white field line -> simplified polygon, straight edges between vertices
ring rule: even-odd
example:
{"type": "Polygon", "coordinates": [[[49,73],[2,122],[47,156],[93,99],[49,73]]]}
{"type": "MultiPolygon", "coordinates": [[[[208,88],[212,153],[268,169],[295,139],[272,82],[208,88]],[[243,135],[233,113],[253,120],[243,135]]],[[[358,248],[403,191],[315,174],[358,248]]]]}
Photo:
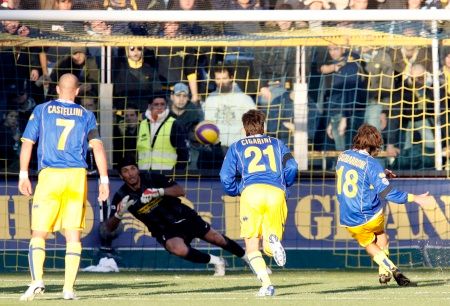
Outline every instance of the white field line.
{"type": "MultiPolygon", "coordinates": [[[[220,296],[210,297],[199,294],[189,294],[188,298],[182,297],[179,294],[175,295],[160,296],[156,295],[138,297],[85,297],[79,294],[80,301],[85,300],[85,301],[90,300],[123,301],[149,301],[153,302],[158,301],[164,302],[171,301],[175,301],[198,300],[199,296],[201,296],[202,301],[209,300],[213,301],[216,300],[260,300],[252,295],[253,292],[246,296],[241,293],[232,295],[240,295],[235,297],[229,296],[224,296],[225,294],[221,293],[220,296]]],[[[341,301],[352,300],[350,301],[367,300],[369,301],[374,299],[373,295],[365,297],[357,296],[331,296],[333,297],[322,296],[319,298],[327,301],[341,301]]],[[[300,295],[297,297],[292,297],[278,296],[270,297],[270,300],[306,301],[318,301],[318,296],[310,296],[300,295]]],[[[377,300],[384,300],[388,301],[397,300],[402,300],[407,301],[411,300],[411,296],[399,296],[399,294],[387,297],[377,297],[377,300]]],[[[45,296],[40,296],[35,299],[35,301],[42,300],[40,301],[53,300],[54,302],[55,297],[61,297],[61,293],[57,294],[45,294],[45,296]]],[[[20,295],[18,294],[10,294],[6,295],[1,295],[0,300],[15,299],[20,295]]],[[[428,297],[427,300],[434,300],[441,301],[450,299],[450,297],[438,297],[428,297]]]]}
{"type": "MultiPolygon", "coordinates": [[[[223,277],[206,276],[192,277],[187,277],[175,275],[170,277],[166,276],[160,277],[158,275],[150,276],[148,278],[136,278],[130,277],[112,278],[111,279],[105,278],[100,278],[90,279],[77,277],[77,284],[81,284],[85,282],[104,282],[119,283],[125,280],[131,280],[139,282],[147,282],[158,281],[173,280],[173,279],[186,281],[193,280],[197,280],[201,278],[207,279],[209,281],[216,281],[221,283],[225,280],[229,281],[242,280],[256,280],[256,276],[251,275],[243,277],[231,277],[227,276],[223,277]]],[[[2,278],[1,281],[3,283],[7,282],[16,283],[25,283],[30,281],[16,278],[12,279],[2,278]]],[[[58,279],[49,279],[44,277],[44,283],[59,283],[64,280],[64,276],[58,279]]],[[[310,280],[310,278],[300,278],[299,276],[298,280],[310,280]]]]}

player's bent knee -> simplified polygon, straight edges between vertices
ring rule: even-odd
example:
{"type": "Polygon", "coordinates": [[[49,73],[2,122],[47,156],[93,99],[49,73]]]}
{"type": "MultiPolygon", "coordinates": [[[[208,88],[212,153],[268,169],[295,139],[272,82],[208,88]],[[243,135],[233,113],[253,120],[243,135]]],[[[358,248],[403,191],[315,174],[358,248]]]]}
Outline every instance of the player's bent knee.
{"type": "Polygon", "coordinates": [[[213,229],[210,229],[206,235],[204,236],[205,240],[216,245],[221,246],[225,246],[227,243],[227,241],[224,236],[213,229]]]}
{"type": "Polygon", "coordinates": [[[167,241],[165,247],[167,251],[174,255],[178,256],[183,257],[187,256],[189,249],[185,244],[179,241],[169,241],[171,240],[167,241]]]}

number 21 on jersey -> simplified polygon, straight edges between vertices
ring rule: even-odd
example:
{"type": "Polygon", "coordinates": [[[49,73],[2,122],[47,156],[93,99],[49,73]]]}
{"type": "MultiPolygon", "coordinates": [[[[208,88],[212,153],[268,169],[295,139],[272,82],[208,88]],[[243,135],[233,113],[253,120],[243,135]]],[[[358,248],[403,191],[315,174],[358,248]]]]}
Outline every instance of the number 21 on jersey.
{"type": "Polygon", "coordinates": [[[251,158],[251,159],[248,165],[248,173],[261,172],[266,171],[267,166],[262,159],[263,155],[267,156],[269,160],[269,166],[272,171],[276,173],[277,169],[273,146],[269,145],[266,149],[262,150],[259,146],[250,146],[245,149],[244,153],[245,159],[251,158]]]}
{"type": "Polygon", "coordinates": [[[349,198],[352,198],[356,196],[358,191],[358,173],[356,170],[352,169],[347,170],[344,175],[344,166],[340,166],[336,171],[337,177],[336,187],[337,185],[337,194],[342,194],[343,192],[345,196],[349,198]]]}

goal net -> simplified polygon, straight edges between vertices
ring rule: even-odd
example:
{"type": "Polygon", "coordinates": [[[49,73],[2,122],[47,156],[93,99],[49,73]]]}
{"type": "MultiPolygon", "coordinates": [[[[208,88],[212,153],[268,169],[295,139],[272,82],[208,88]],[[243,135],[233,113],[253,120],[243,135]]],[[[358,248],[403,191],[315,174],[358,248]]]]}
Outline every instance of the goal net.
{"type": "MultiPolygon", "coordinates": [[[[17,194],[19,139],[34,106],[55,97],[58,77],[67,72],[77,74],[81,85],[77,102],[96,114],[112,174],[116,163],[128,154],[140,156],[136,138],[141,120],[149,116],[148,105],[155,96],[165,95],[168,109],[178,115],[184,112],[189,115],[185,124],[188,157],[176,171],[161,169],[187,190],[186,204],[194,208],[214,228],[231,238],[239,240],[239,199],[225,196],[217,176],[223,158],[221,145],[202,145],[194,138],[194,126],[205,119],[219,126],[221,144],[225,148],[241,133],[237,126],[246,100],[267,115],[267,133],[282,140],[292,149],[300,167],[297,181],[288,194],[289,211],[284,238],[289,268],[371,267],[371,260],[338,223],[339,206],[335,196],[334,165],[339,152],[350,147],[352,138],[361,123],[370,123],[382,131],[385,144],[379,160],[384,166],[397,172],[400,178],[393,180],[394,187],[417,194],[430,190],[436,200],[434,206],[422,209],[412,205],[388,204],[385,212],[387,221],[386,229],[391,239],[391,258],[400,265],[423,266],[448,266],[450,202],[448,183],[450,68],[450,28],[447,10],[413,11],[409,10],[321,11],[292,10],[214,11],[122,10],[103,10],[87,7],[83,11],[0,10],[3,31],[0,35],[0,110],[3,116],[3,127],[0,220],[0,239],[3,252],[1,269],[9,270],[26,269],[30,222],[31,199],[17,194]],[[210,112],[207,106],[217,99],[228,99],[230,106],[210,112]],[[191,99],[189,108],[177,107],[183,93],[191,99]]],[[[97,178],[92,154],[87,155],[90,171],[87,223],[83,236],[83,267],[95,263],[103,256],[113,256],[124,268],[167,269],[200,269],[166,254],[143,225],[130,216],[124,219],[122,232],[113,241],[101,241],[98,225],[108,217],[109,205],[96,203],[97,178]]],[[[46,267],[63,268],[65,239],[58,232],[48,240],[46,267]]],[[[213,246],[196,239],[192,245],[206,251],[226,257],[233,268],[242,268],[243,262],[213,246]]],[[[112,195],[120,187],[121,181],[117,175],[111,183],[112,195]]],[[[35,164],[30,171],[36,175],[35,164]]]]}

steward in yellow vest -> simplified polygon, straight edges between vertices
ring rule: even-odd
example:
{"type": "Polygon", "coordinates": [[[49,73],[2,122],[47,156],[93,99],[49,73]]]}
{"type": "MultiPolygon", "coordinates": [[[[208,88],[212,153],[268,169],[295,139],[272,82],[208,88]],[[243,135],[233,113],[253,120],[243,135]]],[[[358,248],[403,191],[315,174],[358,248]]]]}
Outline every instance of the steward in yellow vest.
{"type": "Polygon", "coordinates": [[[137,140],[138,167],[142,170],[160,170],[185,169],[188,163],[189,155],[187,145],[187,135],[183,128],[169,113],[165,97],[161,96],[155,96],[150,102],[145,117],[147,118],[140,123],[137,140]]]}

